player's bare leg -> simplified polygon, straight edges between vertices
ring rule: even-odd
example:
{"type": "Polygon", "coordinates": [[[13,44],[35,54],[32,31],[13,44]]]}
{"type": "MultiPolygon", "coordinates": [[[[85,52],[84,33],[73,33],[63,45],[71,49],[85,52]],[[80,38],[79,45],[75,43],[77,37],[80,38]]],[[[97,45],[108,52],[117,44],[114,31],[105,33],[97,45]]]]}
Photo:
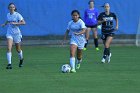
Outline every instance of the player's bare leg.
{"type": "Polygon", "coordinates": [[[110,49],[110,45],[113,39],[112,35],[111,37],[110,35],[107,39],[106,44],[105,42],[105,47],[106,47],[108,51],[107,54],[107,58],[108,64],[110,62],[111,54],[110,49]]]}
{"type": "Polygon", "coordinates": [[[105,63],[106,58],[109,64],[110,61],[111,54],[110,51],[110,45],[113,39],[114,38],[110,36],[108,37],[107,38],[107,39],[103,41],[105,47],[103,56],[102,63],[105,63]]]}
{"type": "Polygon", "coordinates": [[[88,43],[88,42],[90,35],[91,28],[87,28],[86,31],[86,42],[83,50],[86,50],[88,43]]]}
{"type": "Polygon", "coordinates": [[[7,40],[7,56],[8,64],[6,68],[7,69],[12,69],[11,59],[12,57],[11,48],[12,50],[13,40],[9,38],[7,40]]]}
{"type": "Polygon", "coordinates": [[[77,49],[77,62],[76,69],[80,69],[80,65],[82,61],[82,49],[77,49]]]}
{"type": "Polygon", "coordinates": [[[75,67],[75,55],[77,48],[77,46],[73,44],[71,44],[70,49],[70,65],[72,69],[71,70],[72,73],[75,73],[76,72],[75,67]]]}
{"type": "Polygon", "coordinates": [[[21,67],[23,66],[23,52],[22,52],[20,43],[16,43],[15,45],[16,47],[16,51],[18,52],[19,60],[20,58],[19,67],[21,67]]]}
{"type": "Polygon", "coordinates": [[[97,28],[92,28],[93,35],[95,48],[97,51],[99,50],[98,45],[98,35],[97,28]]]}

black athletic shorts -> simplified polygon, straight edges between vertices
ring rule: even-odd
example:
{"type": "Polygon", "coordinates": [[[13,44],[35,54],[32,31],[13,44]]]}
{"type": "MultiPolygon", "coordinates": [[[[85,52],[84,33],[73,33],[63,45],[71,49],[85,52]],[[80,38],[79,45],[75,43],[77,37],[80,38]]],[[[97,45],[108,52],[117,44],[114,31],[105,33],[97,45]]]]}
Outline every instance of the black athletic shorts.
{"type": "Polygon", "coordinates": [[[110,35],[110,37],[114,37],[116,35],[114,33],[110,33],[104,34],[102,32],[101,38],[102,40],[106,40],[108,36],[109,37],[110,35]]]}
{"type": "Polygon", "coordinates": [[[87,28],[97,28],[97,25],[91,25],[93,26],[86,25],[87,28]]]}

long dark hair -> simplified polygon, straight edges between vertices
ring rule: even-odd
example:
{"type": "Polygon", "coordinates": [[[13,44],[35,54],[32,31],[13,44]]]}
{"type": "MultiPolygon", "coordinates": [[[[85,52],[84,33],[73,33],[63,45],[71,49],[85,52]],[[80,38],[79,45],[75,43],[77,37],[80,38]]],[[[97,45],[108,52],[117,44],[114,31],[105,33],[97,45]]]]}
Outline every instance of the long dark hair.
{"type": "Polygon", "coordinates": [[[8,8],[8,10],[10,6],[13,5],[15,6],[15,10],[13,11],[17,11],[17,9],[14,3],[9,3],[8,8]]]}
{"type": "Polygon", "coordinates": [[[72,16],[75,12],[76,13],[78,14],[80,19],[81,19],[80,14],[81,13],[77,10],[73,10],[71,13],[72,16]]]}

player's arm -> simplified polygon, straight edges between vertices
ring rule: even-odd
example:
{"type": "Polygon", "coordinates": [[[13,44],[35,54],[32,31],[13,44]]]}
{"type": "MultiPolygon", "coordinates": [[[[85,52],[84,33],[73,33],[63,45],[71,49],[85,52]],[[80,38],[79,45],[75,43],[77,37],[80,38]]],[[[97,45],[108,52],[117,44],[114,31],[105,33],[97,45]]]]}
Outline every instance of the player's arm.
{"type": "Polygon", "coordinates": [[[77,35],[80,35],[85,33],[86,32],[86,28],[82,28],[82,30],[81,31],[77,33],[76,32],[73,34],[77,35]]]}
{"type": "Polygon", "coordinates": [[[106,21],[106,19],[102,17],[102,13],[98,16],[97,21],[98,19],[98,25],[100,25],[106,21]]]}
{"type": "Polygon", "coordinates": [[[102,20],[98,20],[98,25],[100,25],[105,22],[106,22],[106,19],[104,17],[102,20]]]}
{"type": "Polygon", "coordinates": [[[64,41],[65,41],[70,31],[68,30],[67,29],[64,35],[64,41]]]}
{"type": "Polygon", "coordinates": [[[84,22],[82,21],[80,25],[81,25],[81,30],[82,31],[78,32],[73,33],[76,35],[80,35],[85,33],[86,31],[86,27],[84,22]]]}
{"type": "Polygon", "coordinates": [[[5,23],[1,25],[2,27],[6,26],[9,22],[7,20],[5,23]]]}
{"type": "Polygon", "coordinates": [[[64,39],[61,44],[63,45],[65,42],[68,35],[70,31],[68,30],[67,29],[64,35],[64,39]]]}
{"type": "Polygon", "coordinates": [[[116,28],[114,29],[118,30],[118,26],[119,22],[118,23],[118,18],[116,18],[116,28]]]}
{"type": "Polygon", "coordinates": [[[118,19],[115,13],[113,13],[113,16],[116,22],[116,25],[115,30],[118,30],[118,25],[119,27],[118,23],[119,25],[118,20],[118,19]]]}
{"type": "Polygon", "coordinates": [[[23,20],[25,19],[21,20],[18,22],[11,22],[11,24],[19,26],[17,25],[25,25],[27,23],[23,20]]]}
{"type": "Polygon", "coordinates": [[[99,13],[97,9],[96,12],[96,19],[98,19],[99,13]]]}
{"type": "Polygon", "coordinates": [[[18,25],[25,25],[26,23],[24,19],[20,21],[19,20],[18,25]]]}
{"type": "Polygon", "coordinates": [[[86,12],[86,11],[85,9],[84,16],[84,21],[85,21],[87,17],[86,12]]]}
{"type": "Polygon", "coordinates": [[[11,22],[11,24],[19,26],[20,25],[25,25],[26,23],[24,19],[21,14],[18,14],[17,17],[18,22],[11,22]]]}

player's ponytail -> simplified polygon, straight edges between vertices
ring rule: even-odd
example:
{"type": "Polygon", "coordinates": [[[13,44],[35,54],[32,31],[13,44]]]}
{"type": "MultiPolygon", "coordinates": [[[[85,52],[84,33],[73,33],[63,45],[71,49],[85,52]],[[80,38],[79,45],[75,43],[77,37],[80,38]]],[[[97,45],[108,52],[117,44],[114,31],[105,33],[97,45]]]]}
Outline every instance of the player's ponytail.
{"type": "Polygon", "coordinates": [[[14,3],[9,3],[8,8],[9,9],[11,5],[14,5],[15,6],[15,10],[13,11],[17,11],[17,9],[14,3]]]}

